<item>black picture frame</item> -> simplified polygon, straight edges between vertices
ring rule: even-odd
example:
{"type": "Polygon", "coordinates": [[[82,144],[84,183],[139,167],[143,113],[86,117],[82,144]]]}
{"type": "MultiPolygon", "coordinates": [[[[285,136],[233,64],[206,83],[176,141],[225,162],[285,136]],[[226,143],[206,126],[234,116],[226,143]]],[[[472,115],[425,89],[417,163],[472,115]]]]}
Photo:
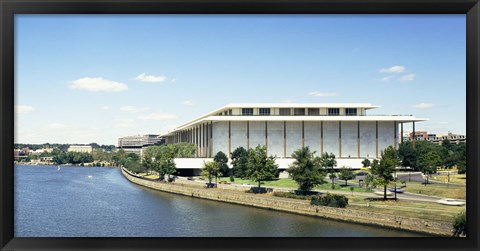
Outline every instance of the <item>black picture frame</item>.
{"type": "Polygon", "coordinates": [[[480,164],[478,124],[479,114],[480,32],[480,7],[479,0],[301,0],[250,0],[246,1],[226,0],[103,0],[0,0],[1,26],[1,47],[0,126],[0,180],[1,187],[0,200],[0,247],[4,250],[166,250],[260,250],[305,250],[309,249],[346,250],[478,250],[480,237],[478,222],[479,214],[479,173],[477,168],[480,164]],[[13,176],[14,114],[14,14],[466,14],[467,42],[467,79],[466,83],[467,109],[467,162],[469,178],[467,180],[467,222],[468,236],[464,238],[439,238],[435,237],[417,238],[253,238],[246,240],[242,238],[161,238],[14,238],[13,176]]]}

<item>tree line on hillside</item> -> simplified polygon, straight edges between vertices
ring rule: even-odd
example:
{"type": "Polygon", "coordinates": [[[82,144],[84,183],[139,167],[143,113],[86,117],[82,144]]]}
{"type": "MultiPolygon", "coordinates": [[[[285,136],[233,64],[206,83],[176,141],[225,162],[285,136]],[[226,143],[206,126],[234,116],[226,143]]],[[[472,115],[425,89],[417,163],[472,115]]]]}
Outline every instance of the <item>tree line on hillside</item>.
{"type": "Polygon", "coordinates": [[[92,154],[87,153],[73,152],[64,152],[62,151],[57,154],[53,155],[53,162],[60,165],[63,164],[81,164],[93,162],[93,158],[92,154]]]}
{"type": "MultiPolygon", "coordinates": [[[[27,148],[34,151],[36,150],[43,149],[47,148],[58,149],[62,151],[67,151],[68,147],[74,144],[65,144],[53,143],[35,144],[31,144],[15,143],[14,145],[14,149],[22,149],[27,148]]],[[[95,149],[101,149],[107,151],[113,151],[117,148],[113,145],[100,145],[96,143],[87,144],[91,146],[95,149]]]]}
{"type": "Polygon", "coordinates": [[[173,175],[177,172],[174,158],[189,158],[195,156],[196,148],[194,144],[183,142],[179,143],[167,145],[153,146],[146,147],[141,160],[136,154],[126,154],[115,157],[114,163],[125,167],[131,171],[137,173],[144,172],[147,174],[154,172],[159,175],[159,179],[163,181],[166,175],[171,182],[171,175],[173,175]]]}
{"type": "Polygon", "coordinates": [[[398,154],[401,160],[401,166],[406,167],[410,167],[415,171],[421,171],[425,174],[430,174],[436,172],[437,168],[441,167],[449,169],[453,167],[457,167],[459,174],[466,173],[466,143],[452,144],[449,140],[444,140],[441,145],[426,141],[415,141],[415,147],[413,147],[413,142],[409,141],[403,143],[399,145],[398,154]]]}

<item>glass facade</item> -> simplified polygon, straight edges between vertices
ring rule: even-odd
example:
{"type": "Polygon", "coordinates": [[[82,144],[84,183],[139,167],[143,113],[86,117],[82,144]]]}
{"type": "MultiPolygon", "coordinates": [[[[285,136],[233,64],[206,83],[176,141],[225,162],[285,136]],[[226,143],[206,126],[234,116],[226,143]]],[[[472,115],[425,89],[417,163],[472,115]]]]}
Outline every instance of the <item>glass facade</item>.
{"type": "Polygon", "coordinates": [[[294,115],[297,116],[304,116],[305,114],[305,108],[294,108],[294,115]]]}
{"type": "Polygon", "coordinates": [[[338,108],[328,108],[328,115],[331,116],[336,116],[340,115],[340,109],[338,108]]]}
{"type": "Polygon", "coordinates": [[[346,108],[345,111],[345,115],[350,116],[356,116],[357,114],[357,108],[346,108]]]}
{"type": "Polygon", "coordinates": [[[259,115],[270,115],[270,108],[259,108],[259,115]]]}
{"type": "Polygon", "coordinates": [[[253,108],[242,108],[242,115],[246,115],[248,116],[253,115],[253,108]]]}
{"type": "Polygon", "coordinates": [[[311,116],[316,116],[320,115],[319,108],[308,108],[308,115],[311,116]]]}
{"type": "Polygon", "coordinates": [[[279,115],[283,116],[287,116],[291,115],[291,109],[289,108],[280,108],[279,111],[279,115]]]}

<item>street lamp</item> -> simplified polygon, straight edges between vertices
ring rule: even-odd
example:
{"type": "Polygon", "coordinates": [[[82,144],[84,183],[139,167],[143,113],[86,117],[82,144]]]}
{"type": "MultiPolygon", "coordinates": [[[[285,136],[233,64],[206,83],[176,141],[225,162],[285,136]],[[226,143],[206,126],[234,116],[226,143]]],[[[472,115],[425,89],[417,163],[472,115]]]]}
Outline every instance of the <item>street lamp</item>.
{"type": "Polygon", "coordinates": [[[397,201],[397,177],[396,172],[396,168],[395,166],[394,175],[394,179],[395,183],[394,181],[395,186],[394,189],[395,201],[397,201]]]}
{"type": "Polygon", "coordinates": [[[447,171],[447,187],[449,187],[450,179],[450,171],[447,171]]]}

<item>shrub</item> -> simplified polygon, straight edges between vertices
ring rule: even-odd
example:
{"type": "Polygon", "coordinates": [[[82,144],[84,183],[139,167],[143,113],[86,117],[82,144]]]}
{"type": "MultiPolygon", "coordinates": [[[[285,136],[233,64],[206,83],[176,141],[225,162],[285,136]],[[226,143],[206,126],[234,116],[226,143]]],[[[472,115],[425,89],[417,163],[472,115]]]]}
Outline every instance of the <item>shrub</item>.
{"type": "Polygon", "coordinates": [[[283,192],[275,191],[277,192],[273,192],[273,196],[287,198],[300,199],[304,200],[308,200],[312,198],[312,196],[299,195],[291,193],[292,192],[283,192]]]}
{"type": "Polygon", "coordinates": [[[233,176],[230,176],[230,182],[234,182],[235,181],[233,176]]]}
{"type": "Polygon", "coordinates": [[[465,230],[466,224],[466,215],[465,211],[463,211],[459,213],[454,220],[453,225],[453,236],[457,237],[460,236],[465,236],[466,234],[466,228],[465,230]]]}
{"type": "Polygon", "coordinates": [[[311,205],[327,206],[331,207],[344,208],[348,205],[348,198],[342,195],[333,195],[329,193],[327,193],[327,194],[319,196],[315,196],[311,198],[311,205]]]}

